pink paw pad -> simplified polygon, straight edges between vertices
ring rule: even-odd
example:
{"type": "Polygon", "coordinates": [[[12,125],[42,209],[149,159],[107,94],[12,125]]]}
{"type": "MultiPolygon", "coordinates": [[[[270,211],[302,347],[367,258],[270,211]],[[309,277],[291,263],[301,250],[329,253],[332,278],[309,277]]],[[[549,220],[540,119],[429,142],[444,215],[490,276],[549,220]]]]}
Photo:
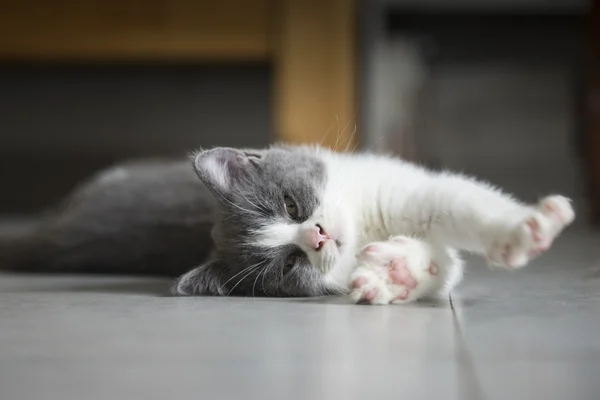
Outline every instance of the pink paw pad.
{"type": "Polygon", "coordinates": [[[399,295],[397,295],[396,299],[399,300],[406,300],[408,298],[409,294],[410,293],[408,289],[404,289],[399,295]]]}
{"type": "Polygon", "coordinates": [[[362,299],[366,301],[370,302],[374,300],[378,294],[378,290],[374,288],[368,291],[363,295],[362,299]]]}
{"type": "Polygon", "coordinates": [[[360,288],[362,287],[368,283],[368,279],[364,277],[358,277],[357,279],[353,281],[352,286],[354,288],[360,288]]]}
{"type": "Polygon", "coordinates": [[[417,282],[411,274],[407,267],[405,259],[399,259],[392,262],[390,266],[390,277],[394,283],[403,285],[409,289],[415,289],[417,285],[417,282]]]}
{"type": "Polygon", "coordinates": [[[530,256],[535,257],[539,256],[539,255],[548,250],[548,246],[541,246],[531,250],[529,253],[530,256]]]}
{"type": "Polygon", "coordinates": [[[540,233],[540,227],[538,221],[534,218],[530,218],[526,222],[531,231],[533,237],[536,242],[538,242],[542,239],[540,233]]]}
{"type": "Polygon", "coordinates": [[[559,208],[553,204],[549,202],[544,204],[543,209],[543,210],[545,214],[549,214],[554,216],[562,223],[566,222],[566,220],[563,214],[559,208]]]}
{"type": "Polygon", "coordinates": [[[438,266],[434,263],[432,262],[429,267],[428,270],[431,275],[434,276],[438,274],[439,270],[438,266]]]}
{"type": "Polygon", "coordinates": [[[548,250],[552,242],[552,238],[546,238],[542,237],[540,225],[536,218],[529,218],[526,222],[531,231],[536,247],[529,252],[529,255],[533,256],[537,256],[544,252],[548,250]]]}

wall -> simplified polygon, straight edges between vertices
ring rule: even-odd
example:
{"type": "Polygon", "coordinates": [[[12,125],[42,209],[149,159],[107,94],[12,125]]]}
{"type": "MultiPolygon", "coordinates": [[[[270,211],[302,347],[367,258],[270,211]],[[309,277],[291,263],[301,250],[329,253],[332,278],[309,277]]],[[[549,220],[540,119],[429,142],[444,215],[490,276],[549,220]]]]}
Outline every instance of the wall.
{"type": "Polygon", "coordinates": [[[253,65],[242,67],[204,66],[81,66],[77,67],[12,65],[0,67],[0,177],[3,183],[3,195],[0,199],[0,212],[30,211],[54,202],[78,181],[97,169],[122,159],[146,156],[185,156],[187,152],[202,146],[265,146],[271,139],[271,97],[270,72],[267,66],[253,65]]]}

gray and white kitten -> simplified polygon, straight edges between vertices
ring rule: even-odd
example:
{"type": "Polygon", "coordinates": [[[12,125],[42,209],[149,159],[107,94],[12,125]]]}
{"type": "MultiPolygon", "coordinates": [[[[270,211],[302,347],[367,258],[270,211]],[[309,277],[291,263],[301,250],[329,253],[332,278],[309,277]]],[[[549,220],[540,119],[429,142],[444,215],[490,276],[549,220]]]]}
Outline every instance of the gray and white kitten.
{"type": "Polygon", "coordinates": [[[555,237],[575,218],[569,200],[559,195],[545,197],[537,205],[525,205],[489,185],[461,175],[429,171],[396,158],[370,154],[341,154],[318,147],[277,147],[261,150],[218,148],[199,152],[192,157],[193,162],[139,163],[119,166],[99,174],[74,192],[60,208],[49,213],[32,230],[18,237],[4,238],[0,244],[0,266],[18,271],[121,273],[143,273],[180,275],[172,289],[177,295],[313,296],[348,292],[354,301],[372,304],[401,303],[448,293],[462,278],[462,262],[457,253],[462,250],[484,254],[492,264],[513,268],[522,267],[533,257],[548,249],[555,237]]]}

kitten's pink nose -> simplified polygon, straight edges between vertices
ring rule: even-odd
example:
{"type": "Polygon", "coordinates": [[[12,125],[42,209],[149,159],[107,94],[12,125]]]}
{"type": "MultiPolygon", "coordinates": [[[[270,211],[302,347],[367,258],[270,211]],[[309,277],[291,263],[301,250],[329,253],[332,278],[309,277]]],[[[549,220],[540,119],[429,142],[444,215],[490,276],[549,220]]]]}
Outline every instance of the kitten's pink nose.
{"type": "Polygon", "coordinates": [[[308,228],[305,232],[305,236],[306,244],[313,249],[317,251],[321,250],[321,249],[327,240],[331,239],[319,224],[316,224],[315,226],[308,228]]]}

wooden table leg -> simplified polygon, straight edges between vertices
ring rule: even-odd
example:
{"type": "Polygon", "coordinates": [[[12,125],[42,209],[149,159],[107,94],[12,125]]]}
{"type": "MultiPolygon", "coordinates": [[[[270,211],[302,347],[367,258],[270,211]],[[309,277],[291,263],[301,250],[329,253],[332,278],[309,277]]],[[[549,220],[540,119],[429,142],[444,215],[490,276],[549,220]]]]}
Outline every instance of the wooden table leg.
{"type": "Polygon", "coordinates": [[[354,148],[357,142],[355,131],[357,120],[356,91],[356,4],[354,0],[282,0],[276,2],[277,6],[274,16],[277,25],[273,35],[274,43],[276,140],[290,143],[318,143],[341,150],[354,148]]]}

